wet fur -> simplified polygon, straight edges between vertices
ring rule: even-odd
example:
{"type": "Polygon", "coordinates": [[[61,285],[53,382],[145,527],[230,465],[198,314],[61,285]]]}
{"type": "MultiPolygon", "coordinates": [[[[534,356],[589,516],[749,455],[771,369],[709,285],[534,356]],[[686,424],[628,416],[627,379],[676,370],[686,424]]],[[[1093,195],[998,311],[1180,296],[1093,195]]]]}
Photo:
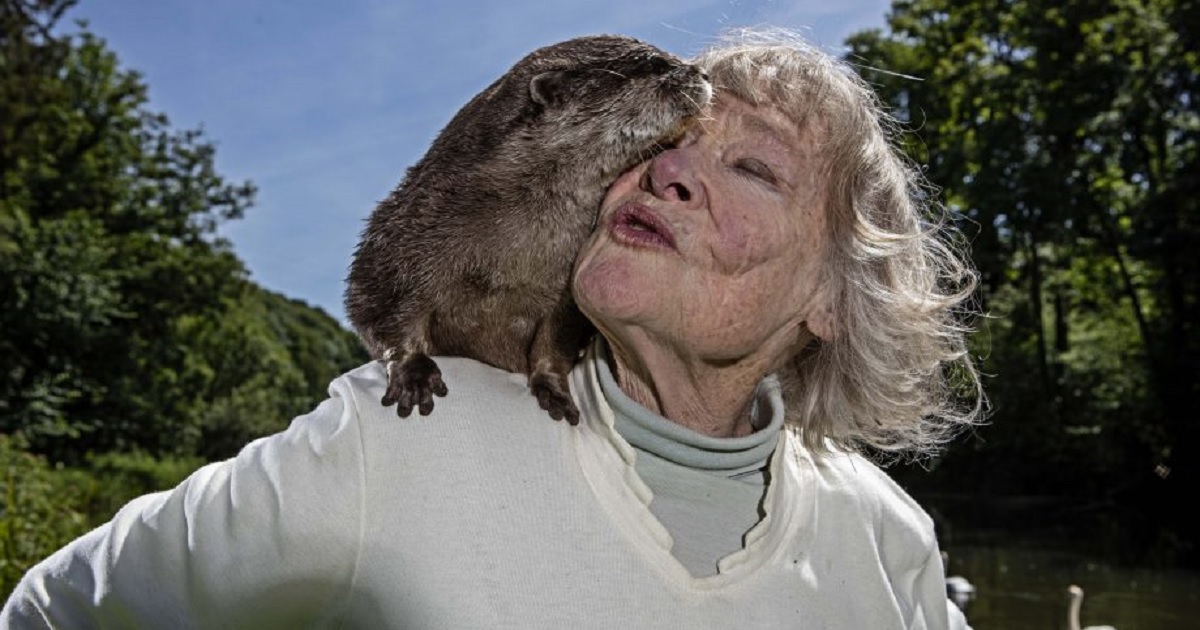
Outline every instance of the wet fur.
{"type": "Polygon", "coordinates": [[[578,423],[578,413],[567,389],[567,374],[592,328],[572,301],[568,278],[578,249],[591,230],[604,190],[620,173],[650,155],[658,142],[674,137],[708,100],[712,91],[700,71],[661,50],[632,38],[602,35],[572,39],[534,51],[460,109],[394,191],[370,215],[351,264],[345,299],[347,316],[374,359],[386,362],[390,382],[382,404],[396,404],[399,416],[432,412],[434,395],[443,396],[449,391],[431,354],[471,357],[506,370],[527,374],[532,392],[552,417],[578,423]]]}

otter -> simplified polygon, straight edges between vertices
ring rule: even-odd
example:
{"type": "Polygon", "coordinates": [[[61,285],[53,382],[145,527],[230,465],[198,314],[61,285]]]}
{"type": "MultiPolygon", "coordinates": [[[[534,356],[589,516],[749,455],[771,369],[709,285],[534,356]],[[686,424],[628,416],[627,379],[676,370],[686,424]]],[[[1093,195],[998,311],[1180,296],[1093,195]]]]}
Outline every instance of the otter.
{"type": "Polygon", "coordinates": [[[390,194],[371,212],[350,265],[345,295],[347,318],[373,358],[385,363],[389,382],[381,404],[396,404],[399,417],[433,412],[434,396],[447,396],[448,388],[432,355],[465,356],[527,377],[530,390],[552,418],[578,424],[579,413],[569,394],[567,375],[593,328],[575,305],[568,282],[578,249],[594,226],[600,200],[615,177],[679,137],[711,99],[712,88],[703,71],[648,43],[627,36],[597,35],[577,38],[535,49],[460,109],[390,194]]]}

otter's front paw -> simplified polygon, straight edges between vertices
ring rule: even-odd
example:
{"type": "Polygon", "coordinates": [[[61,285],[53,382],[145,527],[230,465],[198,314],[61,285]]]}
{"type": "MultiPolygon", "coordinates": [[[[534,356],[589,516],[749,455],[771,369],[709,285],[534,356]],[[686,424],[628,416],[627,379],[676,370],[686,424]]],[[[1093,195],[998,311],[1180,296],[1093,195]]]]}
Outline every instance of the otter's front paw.
{"type": "Polygon", "coordinates": [[[580,412],[571,399],[566,376],[550,374],[535,374],[530,377],[530,388],[537,399],[540,407],[548,412],[554,420],[565,420],[571,425],[578,425],[580,412]]]}
{"type": "Polygon", "coordinates": [[[421,415],[430,415],[434,406],[433,395],[445,397],[448,391],[436,362],[422,352],[413,355],[402,361],[388,360],[386,364],[388,379],[388,387],[381,401],[384,406],[397,405],[397,416],[408,417],[416,405],[421,415]]]}

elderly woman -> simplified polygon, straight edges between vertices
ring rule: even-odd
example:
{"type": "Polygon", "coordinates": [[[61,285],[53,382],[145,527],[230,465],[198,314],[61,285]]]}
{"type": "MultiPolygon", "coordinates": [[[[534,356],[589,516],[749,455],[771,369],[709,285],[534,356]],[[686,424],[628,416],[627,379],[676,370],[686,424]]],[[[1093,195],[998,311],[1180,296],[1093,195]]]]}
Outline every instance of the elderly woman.
{"type": "Polygon", "coordinates": [[[972,276],[925,220],[920,180],[898,155],[872,92],[840,62],[797,41],[741,41],[718,46],[699,58],[718,90],[710,115],[676,144],[620,177],[602,203],[598,228],[577,257],[573,286],[578,303],[600,332],[570,376],[582,420],[578,427],[547,421],[520,377],[466,359],[438,359],[457,389],[427,418],[400,420],[379,404],[387,379],[379,363],[368,364],[333,381],[330,398],[283,433],[251,443],[234,459],[204,467],[176,489],[135,499],[105,525],[59,551],[27,574],[0,616],[6,627],[90,627],[651,628],[964,628],[967,623],[946,597],[942,564],[931,522],[923,510],[858,450],[887,457],[929,452],[973,420],[978,405],[956,412],[946,375],[957,365],[960,381],[978,387],[953,313],[971,287],[972,276]]]}

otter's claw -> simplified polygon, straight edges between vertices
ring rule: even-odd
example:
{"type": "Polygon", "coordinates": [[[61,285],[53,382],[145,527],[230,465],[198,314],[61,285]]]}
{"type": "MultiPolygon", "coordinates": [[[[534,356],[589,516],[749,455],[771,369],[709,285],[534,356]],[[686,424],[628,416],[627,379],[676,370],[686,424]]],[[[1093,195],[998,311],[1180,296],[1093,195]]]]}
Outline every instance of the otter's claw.
{"type": "Polygon", "coordinates": [[[540,407],[548,412],[554,420],[565,420],[571,425],[579,425],[579,411],[570,397],[569,390],[565,376],[561,376],[546,374],[535,374],[530,377],[530,388],[537,399],[540,407]]]}
{"type": "Polygon", "coordinates": [[[397,416],[408,417],[415,406],[421,415],[429,415],[432,411],[434,403],[433,396],[445,397],[449,391],[442,379],[442,375],[436,363],[427,355],[418,353],[403,361],[387,361],[388,387],[381,401],[384,406],[397,405],[397,416]]]}

